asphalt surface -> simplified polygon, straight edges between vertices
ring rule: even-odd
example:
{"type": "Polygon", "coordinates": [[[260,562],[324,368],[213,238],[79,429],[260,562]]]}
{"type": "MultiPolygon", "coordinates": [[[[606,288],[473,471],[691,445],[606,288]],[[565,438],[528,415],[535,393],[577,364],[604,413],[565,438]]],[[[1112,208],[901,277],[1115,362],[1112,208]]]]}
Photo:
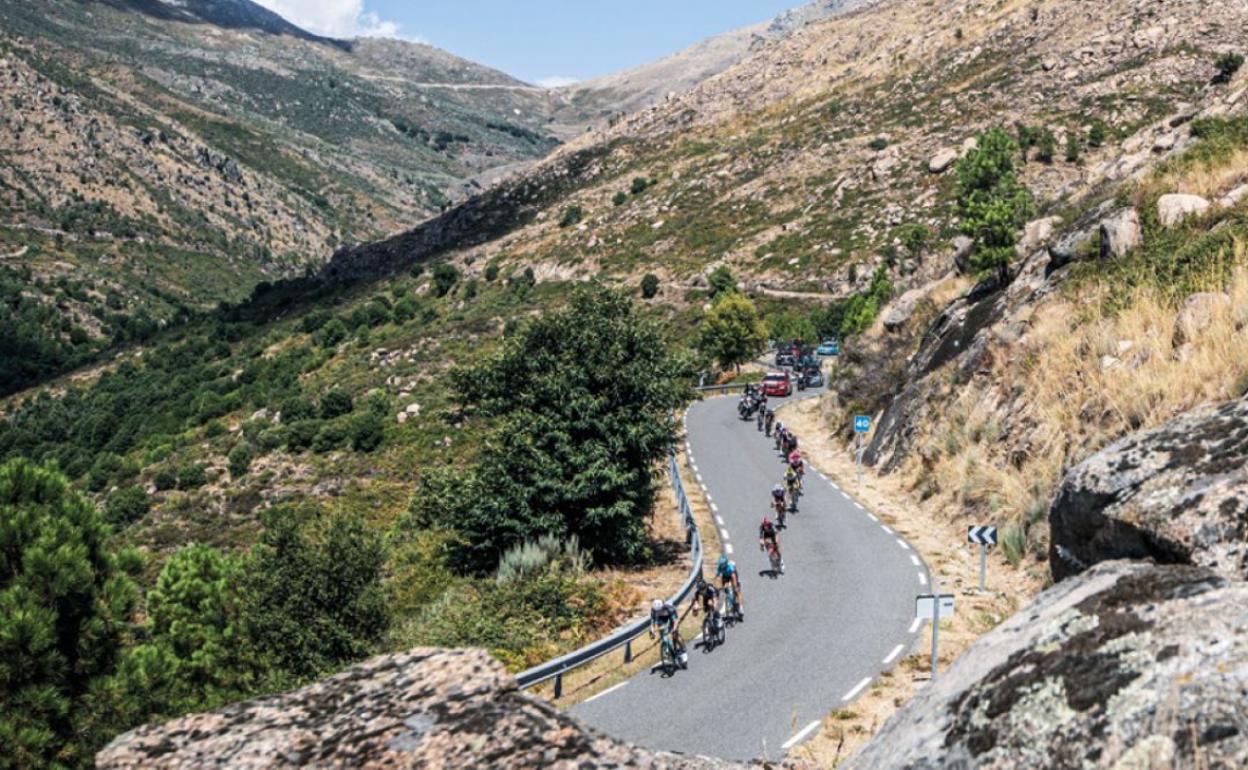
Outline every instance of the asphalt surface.
{"type": "MultiPolygon", "coordinates": [[[[745,622],[728,628],[725,644],[708,652],[690,642],[688,669],[667,677],[659,670],[645,671],[573,708],[571,712],[590,725],[648,748],[738,760],[777,759],[817,731],[818,722],[832,710],[850,705],[875,677],[905,656],[915,642],[920,625],[913,620],[915,595],[929,592],[927,568],[909,545],[852,500],[852,489],[842,491],[812,468],[807,471],[799,513],[791,516],[780,538],[786,572],[773,580],[767,558],[758,545],[758,526],[769,510],[770,488],[783,478],[784,465],[772,442],[737,415],[737,397],[721,397],[693,404],[686,417],[688,447],[698,483],[705,485],[725,543],[740,572],[745,602],[745,622]]],[[[715,532],[702,532],[709,579],[720,551],[715,532]]]]}

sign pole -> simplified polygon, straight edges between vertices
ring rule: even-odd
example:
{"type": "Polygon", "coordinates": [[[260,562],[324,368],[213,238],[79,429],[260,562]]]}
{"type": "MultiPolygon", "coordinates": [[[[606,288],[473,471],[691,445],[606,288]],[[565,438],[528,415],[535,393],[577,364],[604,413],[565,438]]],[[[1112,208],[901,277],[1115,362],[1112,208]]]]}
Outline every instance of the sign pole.
{"type": "Polygon", "coordinates": [[[941,597],[939,583],[939,579],[934,570],[932,574],[933,597],[932,643],[931,652],[931,679],[933,683],[936,680],[938,671],[938,641],[940,618],[940,611],[941,597]]]}
{"type": "Polygon", "coordinates": [[[855,433],[856,443],[856,449],[855,453],[856,459],[856,472],[857,484],[861,487],[862,481],[861,463],[862,459],[861,438],[862,433],[855,433]]]}
{"type": "Polygon", "coordinates": [[[980,579],[979,591],[986,592],[986,555],[987,547],[982,541],[979,545],[980,567],[979,575],[980,579]]]}

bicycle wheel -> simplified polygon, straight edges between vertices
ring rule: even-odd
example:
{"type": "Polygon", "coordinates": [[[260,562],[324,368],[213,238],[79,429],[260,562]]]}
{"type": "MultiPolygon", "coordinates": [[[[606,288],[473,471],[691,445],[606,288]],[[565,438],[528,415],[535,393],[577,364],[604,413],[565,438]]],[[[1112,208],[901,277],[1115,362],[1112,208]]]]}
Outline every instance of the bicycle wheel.
{"type": "Polygon", "coordinates": [[[661,649],[661,664],[664,671],[669,676],[674,673],[675,665],[675,653],[674,646],[669,638],[665,636],[662,642],[661,649]]]}

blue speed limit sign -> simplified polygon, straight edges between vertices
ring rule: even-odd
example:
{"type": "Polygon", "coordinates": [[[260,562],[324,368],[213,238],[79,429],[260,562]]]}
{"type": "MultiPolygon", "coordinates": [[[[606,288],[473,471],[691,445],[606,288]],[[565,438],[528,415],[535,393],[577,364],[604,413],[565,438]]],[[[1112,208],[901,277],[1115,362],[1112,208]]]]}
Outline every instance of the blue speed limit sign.
{"type": "Polygon", "coordinates": [[[860,434],[870,432],[871,426],[871,418],[868,416],[856,416],[854,419],[854,432],[860,434]]]}

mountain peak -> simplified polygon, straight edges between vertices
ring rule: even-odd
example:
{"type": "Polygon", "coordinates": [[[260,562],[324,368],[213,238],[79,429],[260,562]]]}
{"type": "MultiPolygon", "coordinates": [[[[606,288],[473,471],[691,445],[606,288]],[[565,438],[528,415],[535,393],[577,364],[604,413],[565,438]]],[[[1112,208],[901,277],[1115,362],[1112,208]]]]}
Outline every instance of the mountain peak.
{"type": "Polygon", "coordinates": [[[288,21],[278,14],[265,8],[250,0],[101,0],[104,4],[123,10],[133,11],[164,20],[208,24],[228,29],[249,29],[273,35],[287,35],[304,39],[324,41],[328,39],[313,34],[288,21]]]}

